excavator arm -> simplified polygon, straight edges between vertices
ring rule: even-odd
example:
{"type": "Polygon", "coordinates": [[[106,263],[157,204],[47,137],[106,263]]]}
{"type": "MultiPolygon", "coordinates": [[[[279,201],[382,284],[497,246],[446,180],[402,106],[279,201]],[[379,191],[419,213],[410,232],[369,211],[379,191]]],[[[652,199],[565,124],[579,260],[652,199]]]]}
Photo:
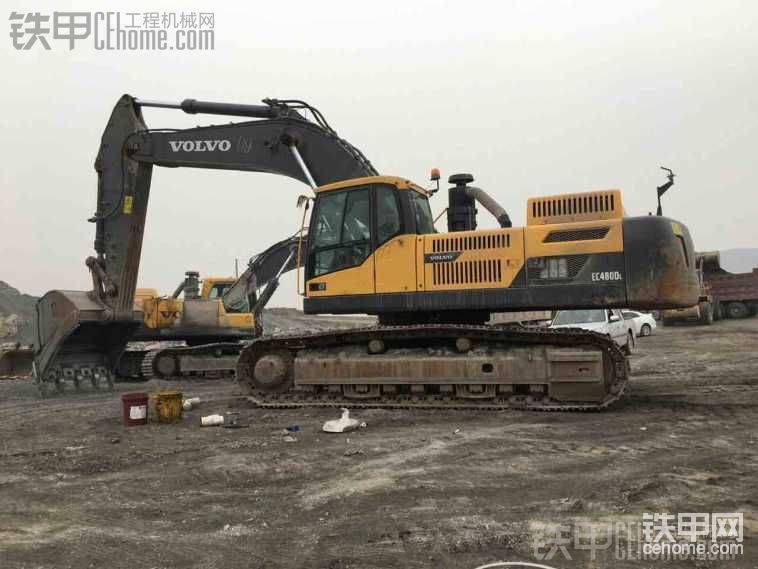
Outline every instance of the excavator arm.
{"type": "Polygon", "coordinates": [[[376,170],[358,149],[337,135],[318,110],[301,101],[264,100],[264,105],[242,105],[186,100],[178,104],[141,100],[124,94],[116,104],[103,134],[95,165],[98,176],[97,209],[90,221],[96,224],[95,255],[85,259],[94,283],[91,291],[50,291],[38,302],[36,350],[34,369],[37,380],[62,386],[63,378],[78,382],[89,379],[94,383],[103,378],[109,380],[130,337],[141,321],[141,315],[133,309],[153,166],[207,168],[272,173],[296,179],[313,187],[345,179],[376,175],[376,170]],[[176,108],[191,114],[199,113],[238,116],[254,119],[243,122],[183,129],[149,130],[141,113],[144,107],[176,108]]]}
{"type": "MultiPolygon", "coordinates": [[[[262,333],[262,314],[263,310],[278,287],[281,275],[295,269],[297,265],[297,253],[302,238],[298,233],[271,246],[264,251],[254,256],[249,260],[247,269],[223,295],[222,302],[227,312],[252,312],[257,332],[262,333]]],[[[307,241],[307,235],[302,235],[303,242],[307,241]]]]}

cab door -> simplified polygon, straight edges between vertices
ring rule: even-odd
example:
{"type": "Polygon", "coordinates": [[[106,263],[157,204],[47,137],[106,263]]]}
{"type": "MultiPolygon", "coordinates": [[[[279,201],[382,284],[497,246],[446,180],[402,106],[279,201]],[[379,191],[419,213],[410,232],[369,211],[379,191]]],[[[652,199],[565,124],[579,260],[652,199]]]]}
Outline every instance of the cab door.
{"type": "Polygon", "coordinates": [[[372,239],[372,197],[371,186],[367,185],[341,190],[324,191],[318,194],[309,233],[306,267],[306,293],[308,297],[320,297],[371,294],[375,292],[374,263],[372,239]]]}
{"type": "MultiPolygon", "coordinates": [[[[374,187],[375,233],[376,250],[375,255],[375,281],[377,293],[399,293],[416,291],[416,257],[417,235],[408,231],[404,226],[401,211],[399,190],[390,185],[378,185],[374,187]]],[[[409,193],[414,190],[401,190],[409,193]]]]}

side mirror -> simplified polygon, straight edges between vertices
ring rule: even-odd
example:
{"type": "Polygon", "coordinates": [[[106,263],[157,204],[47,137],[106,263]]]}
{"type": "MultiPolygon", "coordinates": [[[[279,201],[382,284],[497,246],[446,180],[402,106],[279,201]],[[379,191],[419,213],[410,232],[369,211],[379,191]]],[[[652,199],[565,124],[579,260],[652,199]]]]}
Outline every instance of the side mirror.
{"type": "Polygon", "coordinates": [[[620,317],[618,315],[614,314],[609,317],[609,322],[613,323],[616,322],[620,321],[620,317]]]}

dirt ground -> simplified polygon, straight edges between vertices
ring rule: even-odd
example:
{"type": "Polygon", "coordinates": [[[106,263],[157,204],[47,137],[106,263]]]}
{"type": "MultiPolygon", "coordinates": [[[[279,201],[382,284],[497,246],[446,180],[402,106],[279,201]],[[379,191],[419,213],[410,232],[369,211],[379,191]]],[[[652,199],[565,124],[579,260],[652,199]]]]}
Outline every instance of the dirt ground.
{"type": "Polygon", "coordinates": [[[369,426],[353,433],[332,436],[319,431],[324,420],[336,417],[334,410],[260,410],[249,405],[233,382],[154,382],[137,388],[151,390],[175,387],[204,400],[200,408],[186,413],[182,424],[125,428],[121,426],[119,392],[134,391],[135,385],[118,385],[115,393],[98,393],[39,400],[31,381],[0,381],[0,564],[3,569],[63,567],[322,568],[453,567],[466,569],[497,561],[535,561],[555,543],[552,524],[559,524],[569,542],[542,563],[555,567],[758,567],[758,318],[699,327],[667,328],[639,341],[639,352],[632,358],[633,378],[630,394],[615,409],[602,413],[576,414],[368,411],[357,414],[369,426]],[[640,560],[634,536],[629,551],[624,527],[640,523],[644,513],[744,512],[744,551],[730,560],[640,560]],[[245,429],[200,428],[199,416],[215,412],[236,412],[245,429]],[[597,552],[581,548],[589,523],[600,530],[597,552]],[[282,430],[296,424],[301,431],[288,438],[282,430]]]}

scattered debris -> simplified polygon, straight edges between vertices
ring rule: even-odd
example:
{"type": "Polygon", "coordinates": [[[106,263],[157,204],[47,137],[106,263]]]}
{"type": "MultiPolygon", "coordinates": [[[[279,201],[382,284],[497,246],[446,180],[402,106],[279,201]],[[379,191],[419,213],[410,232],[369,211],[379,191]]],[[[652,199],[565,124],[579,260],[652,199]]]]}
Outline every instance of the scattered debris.
{"type": "Polygon", "coordinates": [[[300,430],[301,430],[299,425],[294,425],[286,427],[286,431],[292,433],[300,432],[300,430]]]}
{"type": "Polygon", "coordinates": [[[584,504],[582,500],[577,498],[570,498],[566,497],[560,499],[557,506],[557,510],[563,512],[574,512],[572,513],[580,512],[584,510],[584,504]]]}
{"type": "Polygon", "coordinates": [[[194,397],[188,398],[183,400],[182,406],[184,410],[188,411],[198,406],[201,401],[200,397],[194,397]]]}
{"type": "Polygon", "coordinates": [[[239,537],[253,534],[254,530],[242,524],[237,524],[233,525],[229,524],[225,524],[224,526],[218,533],[225,536],[235,537],[239,537]]]}
{"type": "Polygon", "coordinates": [[[643,427],[645,426],[641,427],[640,428],[641,431],[646,431],[647,429],[647,427],[643,427]]]}
{"type": "Polygon", "coordinates": [[[354,449],[349,449],[344,452],[344,456],[348,456],[361,455],[365,454],[365,451],[361,448],[352,448],[354,449]]]}
{"type": "Polygon", "coordinates": [[[214,414],[202,417],[201,418],[201,426],[218,426],[224,424],[224,416],[222,415],[214,414]]]}
{"type": "Polygon", "coordinates": [[[249,424],[240,423],[239,413],[230,414],[232,413],[227,413],[227,416],[223,425],[223,428],[232,429],[241,428],[245,428],[249,426],[249,424]]]}
{"type": "Polygon", "coordinates": [[[348,408],[342,408],[342,415],[340,419],[327,421],[323,424],[322,431],[330,433],[341,433],[355,429],[361,426],[358,420],[350,418],[348,408]]]}
{"type": "Polygon", "coordinates": [[[461,432],[461,428],[456,428],[453,432],[453,434],[457,435],[458,434],[461,432]]]}
{"type": "Polygon", "coordinates": [[[283,441],[288,443],[297,442],[297,438],[290,435],[283,437],[283,441]]]}

